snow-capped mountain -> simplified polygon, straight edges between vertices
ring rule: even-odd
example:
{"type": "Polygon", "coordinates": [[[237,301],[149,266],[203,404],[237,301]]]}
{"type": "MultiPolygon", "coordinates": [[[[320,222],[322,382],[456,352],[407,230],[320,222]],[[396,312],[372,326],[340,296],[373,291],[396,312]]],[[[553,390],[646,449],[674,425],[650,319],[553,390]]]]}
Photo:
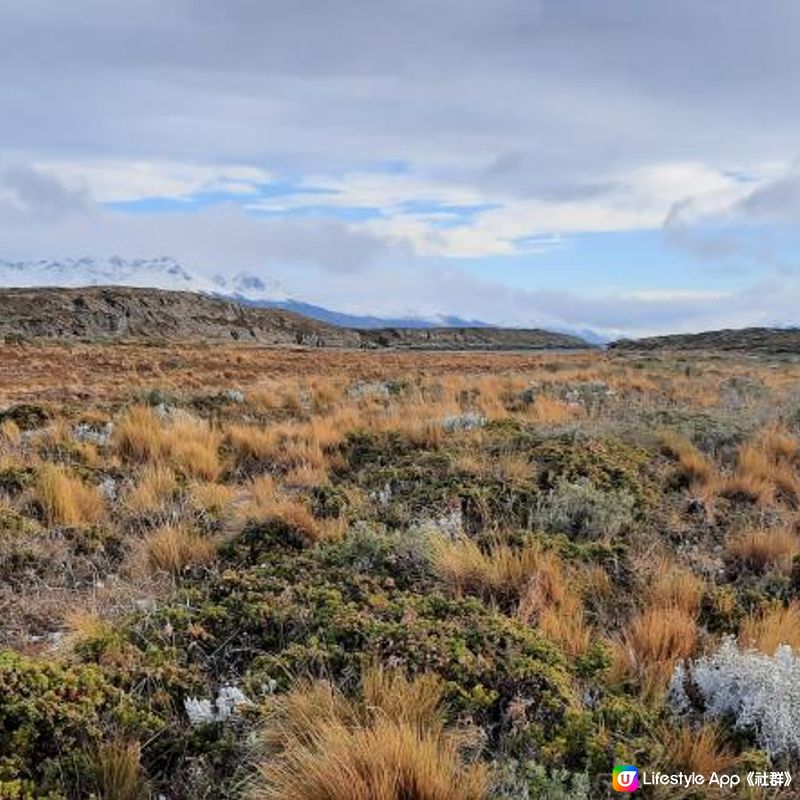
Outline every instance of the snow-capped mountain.
{"type": "Polygon", "coordinates": [[[74,287],[108,285],[143,287],[213,293],[219,292],[219,287],[213,280],[194,274],[169,257],[150,259],[125,259],[114,255],[106,259],[88,258],[18,262],[0,261],[0,287],[74,287]]]}
{"type": "MultiPolygon", "coordinates": [[[[401,327],[406,328],[453,327],[493,327],[489,322],[447,315],[421,316],[412,313],[392,318],[342,312],[309,303],[288,294],[278,282],[245,273],[239,273],[231,277],[219,275],[210,278],[196,274],[168,256],[151,259],[128,259],[112,256],[105,259],[84,258],[20,262],[0,261],[0,287],[51,287],[124,286],[189,291],[230,298],[244,304],[270,308],[280,308],[338,326],[359,328],[401,327]]],[[[595,333],[582,331],[581,335],[599,341],[595,333]]]]}
{"type": "Polygon", "coordinates": [[[83,258],[21,262],[0,261],[0,287],[46,287],[127,286],[190,291],[231,298],[248,305],[286,309],[339,326],[370,328],[380,327],[483,326],[487,323],[451,317],[422,318],[412,315],[406,317],[389,319],[376,316],[349,314],[318,306],[290,296],[278,282],[241,272],[230,277],[219,275],[210,278],[196,274],[169,257],[149,259],[125,259],[118,256],[112,256],[106,259],[83,258]]]}

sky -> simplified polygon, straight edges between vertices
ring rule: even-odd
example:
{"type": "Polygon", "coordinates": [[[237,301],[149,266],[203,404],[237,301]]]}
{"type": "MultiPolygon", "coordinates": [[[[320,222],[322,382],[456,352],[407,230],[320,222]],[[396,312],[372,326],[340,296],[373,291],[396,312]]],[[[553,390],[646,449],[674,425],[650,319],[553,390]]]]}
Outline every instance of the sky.
{"type": "Polygon", "coordinates": [[[800,304],[800,47],[800,5],[792,0],[484,0],[127,0],[2,0],[0,18],[0,260],[170,256],[203,275],[249,273],[277,282],[296,298],[344,311],[373,314],[452,314],[494,323],[585,329],[616,336],[797,323],[800,304]]]}

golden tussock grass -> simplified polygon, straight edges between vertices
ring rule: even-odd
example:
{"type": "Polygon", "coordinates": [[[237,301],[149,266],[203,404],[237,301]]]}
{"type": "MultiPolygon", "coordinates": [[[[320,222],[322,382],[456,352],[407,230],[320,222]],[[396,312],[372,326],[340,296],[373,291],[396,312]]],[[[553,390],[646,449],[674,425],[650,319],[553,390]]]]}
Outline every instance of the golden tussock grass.
{"type": "Polygon", "coordinates": [[[676,663],[690,655],[697,641],[698,631],[695,617],[681,608],[652,606],[645,609],[632,619],[614,646],[614,661],[612,665],[612,676],[618,680],[628,677],[634,678],[639,684],[643,694],[651,696],[663,691],[672,674],[676,663]]]}
{"type": "Polygon", "coordinates": [[[586,652],[591,644],[592,631],[586,621],[583,604],[579,596],[573,593],[568,593],[557,605],[545,608],[539,613],[538,626],[544,635],[561,645],[570,656],[577,656],[586,652]]]}
{"type": "Polygon", "coordinates": [[[167,427],[167,459],[187,476],[211,481],[217,478],[222,470],[219,454],[221,439],[219,432],[210,427],[207,422],[186,415],[180,417],[167,427]]]}
{"type": "Polygon", "coordinates": [[[451,540],[443,536],[433,536],[430,541],[432,563],[439,577],[455,592],[478,595],[508,608],[514,608],[517,616],[529,624],[536,624],[545,635],[559,643],[571,654],[576,655],[585,652],[590,643],[591,631],[585,620],[585,614],[581,598],[571,585],[562,561],[555,553],[543,550],[532,542],[517,548],[499,542],[484,551],[471,539],[451,540]]]}
{"type": "Polygon", "coordinates": [[[662,726],[659,737],[663,749],[661,758],[664,768],[674,772],[679,771],[709,775],[715,772],[724,772],[736,766],[738,760],[725,737],[723,729],[719,725],[706,723],[695,728],[687,724],[662,726]]]}
{"type": "Polygon", "coordinates": [[[327,464],[321,436],[329,447],[331,442],[338,440],[338,434],[331,424],[318,420],[312,424],[295,422],[265,427],[242,425],[230,425],[226,432],[226,440],[240,462],[253,461],[272,464],[289,469],[303,465],[310,465],[321,469],[327,464]]]}
{"type": "Polygon", "coordinates": [[[525,415],[534,421],[544,424],[555,425],[563,424],[575,419],[579,412],[577,409],[560,400],[543,395],[540,395],[534,402],[525,415]]]}
{"type": "Polygon", "coordinates": [[[141,764],[141,745],[137,742],[129,742],[120,740],[103,744],[95,751],[91,759],[91,767],[100,797],[109,800],[140,800],[147,795],[141,764]]]}
{"type": "Polygon", "coordinates": [[[333,540],[339,539],[345,532],[347,524],[345,519],[316,519],[305,500],[287,493],[270,475],[263,475],[253,480],[249,485],[244,503],[238,511],[240,525],[250,521],[261,523],[280,522],[310,542],[333,540]]]}
{"type": "Polygon", "coordinates": [[[132,461],[147,461],[159,459],[164,454],[164,430],[160,420],[151,408],[144,406],[134,406],[127,410],[116,423],[113,436],[113,442],[117,452],[122,458],[132,461]]]}
{"type": "Polygon", "coordinates": [[[793,557],[800,552],[800,538],[794,530],[788,527],[773,529],[749,529],[729,537],[726,548],[728,557],[755,572],[762,572],[770,568],[774,568],[787,572],[791,570],[793,557]]]}
{"type": "Polygon", "coordinates": [[[191,477],[213,480],[218,477],[222,469],[219,456],[220,436],[208,423],[184,413],[169,419],[161,419],[151,408],[144,406],[134,406],[127,410],[118,421],[114,430],[113,441],[116,451],[124,460],[138,462],[168,463],[191,477]]]}
{"type": "Polygon", "coordinates": [[[286,472],[282,479],[284,484],[288,487],[297,488],[310,488],[324,485],[328,483],[328,471],[323,467],[311,464],[299,464],[286,472]]]}
{"type": "Polygon", "coordinates": [[[697,483],[703,485],[709,483],[716,473],[713,463],[690,442],[684,437],[674,431],[666,430],[661,433],[659,438],[662,449],[669,455],[677,460],[680,474],[691,484],[697,483]]]}
{"type": "Polygon", "coordinates": [[[689,569],[676,564],[672,564],[665,560],[660,560],[654,566],[652,576],[647,585],[646,592],[650,606],[664,608],[677,608],[689,615],[694,616],[698,613],[705,589],[704,582],[689,569]]]}
{"type": "Polygon", "coordinates": [[[733,475],[722,480],[719,490],[720,495],[731,497],[740,496],[762,505],[767,505],[773,500],[775,493],[775,483],[776,467],[775,463],[758,443],[747,442],[741,446],[737,455],[737,464],[733,475]]]}
{"type": "Polygon", "coordinates": [[[372,416],[368,422],[369,427],[376,431],[387,431],[399,433],[417,446],[432,449],[440,447],[445,438],[442,422],[446,417],[459,415],[461,410],[457,403],[450,401],[416,400],[408,403],[392,405],[381,414],[372,416]]]}
{"type": "Polygon", "coordinates": [[[476,476],[487,474],[490,470],[490,462],[484,453],[478,450],[474,452],[467,450],[457,454],[454,460],[453,465],[456,470],[463,473],[476,476]]]}
{"type": "Polygon", "coordinates": [[[21,432],[17,424],[12,419],[5,419],[0,426],[0,445],[4,444],[9,445],[15,445],[19,443],[21,438],[21,432]]]}
{"type": "Polygon", "coordinates": [[[213,482],[194,482],[188,486],[188,497],[189,503],[195,510],[218,516],[227,511],[239,495],[239,490],[235,487],[213,482]]]}
{"type": "Polygon", "coordinates": [[[441,535],[434,535],[429,541],[432,564],[440,579],[455,592],[479,595],[506,604],[519,601],[535,574],[542,559],[541,549],[532,542],[516,548],[499,541],[484,552],[474,540],[467,538],[453,540],[441,535]]]}
{"type": "Polygon", "coordinates": [[[105,518],[106,510],[104,501],[96,488],[85,484],[81,479],[71,474],[62,466],[46,463],[40,469],[36,486],[36,496],[41,506],[46,523],[53,525],[84,525],[98,522],[105,518]]]}
{"type": "Polygon", "coordinates": [[[125,496],[125,506],[135,513],[163,513],[174,499],[179,486],[178,481],[172,468],[158,464],[143,467],[135,486],[125,496]]]}
{"type": "Polygon", "coordinates": [[[471,739],[468,731],[447,726],[441,709],[443,686],[438,678],[425,675],[409,681],[403,675],[374,668],[365,674],[360,698],[348,699],[326,682],[298,685],[293,691],[272,699],[262,741],[266,756],[250,794],[251,800],[308,800],[315,797],[336,800],[482,800],[489,794],[489,773],[485,766],[467,761],[463,754],[471,739]]]}
{"type": "Polygon", "coordinates": [[[800,450],[800,442],[787,430],[780,426],[772,426],[763,431],[760,437],[760,445],[768,456],[775,462],[783,461],[788,462],[795,460],[800,450]]]}
{"type": "Polygon", "coordinates": [[[732,475],[719,480],[718,493],[723,496],[732,497],[742,497],[763,506],[772,503],[779,494],[796,504],[800,499],[800,481],[796,469],[796,460],[799,444],[786,430],[778,426],[772,426],[741,446],[738,451],[736,467],[732,475]]]}
{"type": "Polygon", "coordinates": [[[177,575],[188,568],[202,566],[214,560],[217,550],[217,544],[213,539],[202,535],[183,525],[171,525],[163,527],[148,535],[143,543],[148,563],[152,569],[177,575]]]}
{"type": "Polygon", "coordinates": [[[63,644],[66,650],[72,650],[84,642],[101,640],[111,635],[113,631],[112,623],[96,612],[85,609],[71,610],[64,618],[63,625],[65,633],[63,644]]]}
{"type": "Polygon", "coordinates": [[[592,630],[586,619],[582,593],[591,585],[584,574],[567,568],[561,558],[552,551],[542,552],[536,568],[520,598],[516,616],[530,623],[534,622],[545,635],[559,644],[568,654],[575,656],[585,653],[591,643],[592,630]]]}
{"type": "Polygon", "coordinates": [[[773,655],[779,645],[788,645],[796,650],[800,650],[800,605],[795,601],[786,606],[778,606],[748,617],[741,625],[739,636],[740,643],[745,647],[754,648],[768,655],[773,655]]]}
{"type": "Polygon", "coordinates": [[[525,455],[514,453],[502,453],[491,461],[492,472],[501,480],[508,482],[514,482],[530,480],[535,477],[537,470],[536,466],[525,455]]]}

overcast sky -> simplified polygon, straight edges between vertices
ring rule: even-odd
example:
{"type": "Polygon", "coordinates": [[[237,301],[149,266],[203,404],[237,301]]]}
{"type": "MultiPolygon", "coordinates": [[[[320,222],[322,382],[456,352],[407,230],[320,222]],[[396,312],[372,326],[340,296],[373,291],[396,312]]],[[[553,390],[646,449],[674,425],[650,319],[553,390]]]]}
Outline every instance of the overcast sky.
{"type": "Polygon", "coordinates": [[[800,47],[800,4],[792,0],[401,0],[225,0],[1,0],[0,25],[0,259],[169,255],[202,274],[247,272],[277,280],[296,297],[336,309],[377,314],[447,313],[511,324],[545,324],[631,334],[753,324],[797,323],[800,300],[800,47]]]}

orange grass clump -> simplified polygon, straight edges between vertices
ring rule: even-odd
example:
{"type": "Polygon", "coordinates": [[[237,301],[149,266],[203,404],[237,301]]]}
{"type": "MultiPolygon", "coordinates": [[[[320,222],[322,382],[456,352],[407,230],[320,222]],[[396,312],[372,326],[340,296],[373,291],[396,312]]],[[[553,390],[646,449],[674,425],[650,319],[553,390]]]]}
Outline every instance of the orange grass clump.
{"type": "Polygon", "coordinates": [[[266,756],[259,766],[259,777],[250,794],[251,800],[306,800],[323,797],[332,800],[485,800],[489,790],[489,774],[486,766],[468,761],[462,753],[472,740],[468,730],[447,727],[442,711],[443,685],[436,676],[426,675],[410,680],[399,674],[373,668],[364,675],[360,698],[348,699],[326,681],[298,685],[292,692],[272,698],[262,741],[266,756]]]}

